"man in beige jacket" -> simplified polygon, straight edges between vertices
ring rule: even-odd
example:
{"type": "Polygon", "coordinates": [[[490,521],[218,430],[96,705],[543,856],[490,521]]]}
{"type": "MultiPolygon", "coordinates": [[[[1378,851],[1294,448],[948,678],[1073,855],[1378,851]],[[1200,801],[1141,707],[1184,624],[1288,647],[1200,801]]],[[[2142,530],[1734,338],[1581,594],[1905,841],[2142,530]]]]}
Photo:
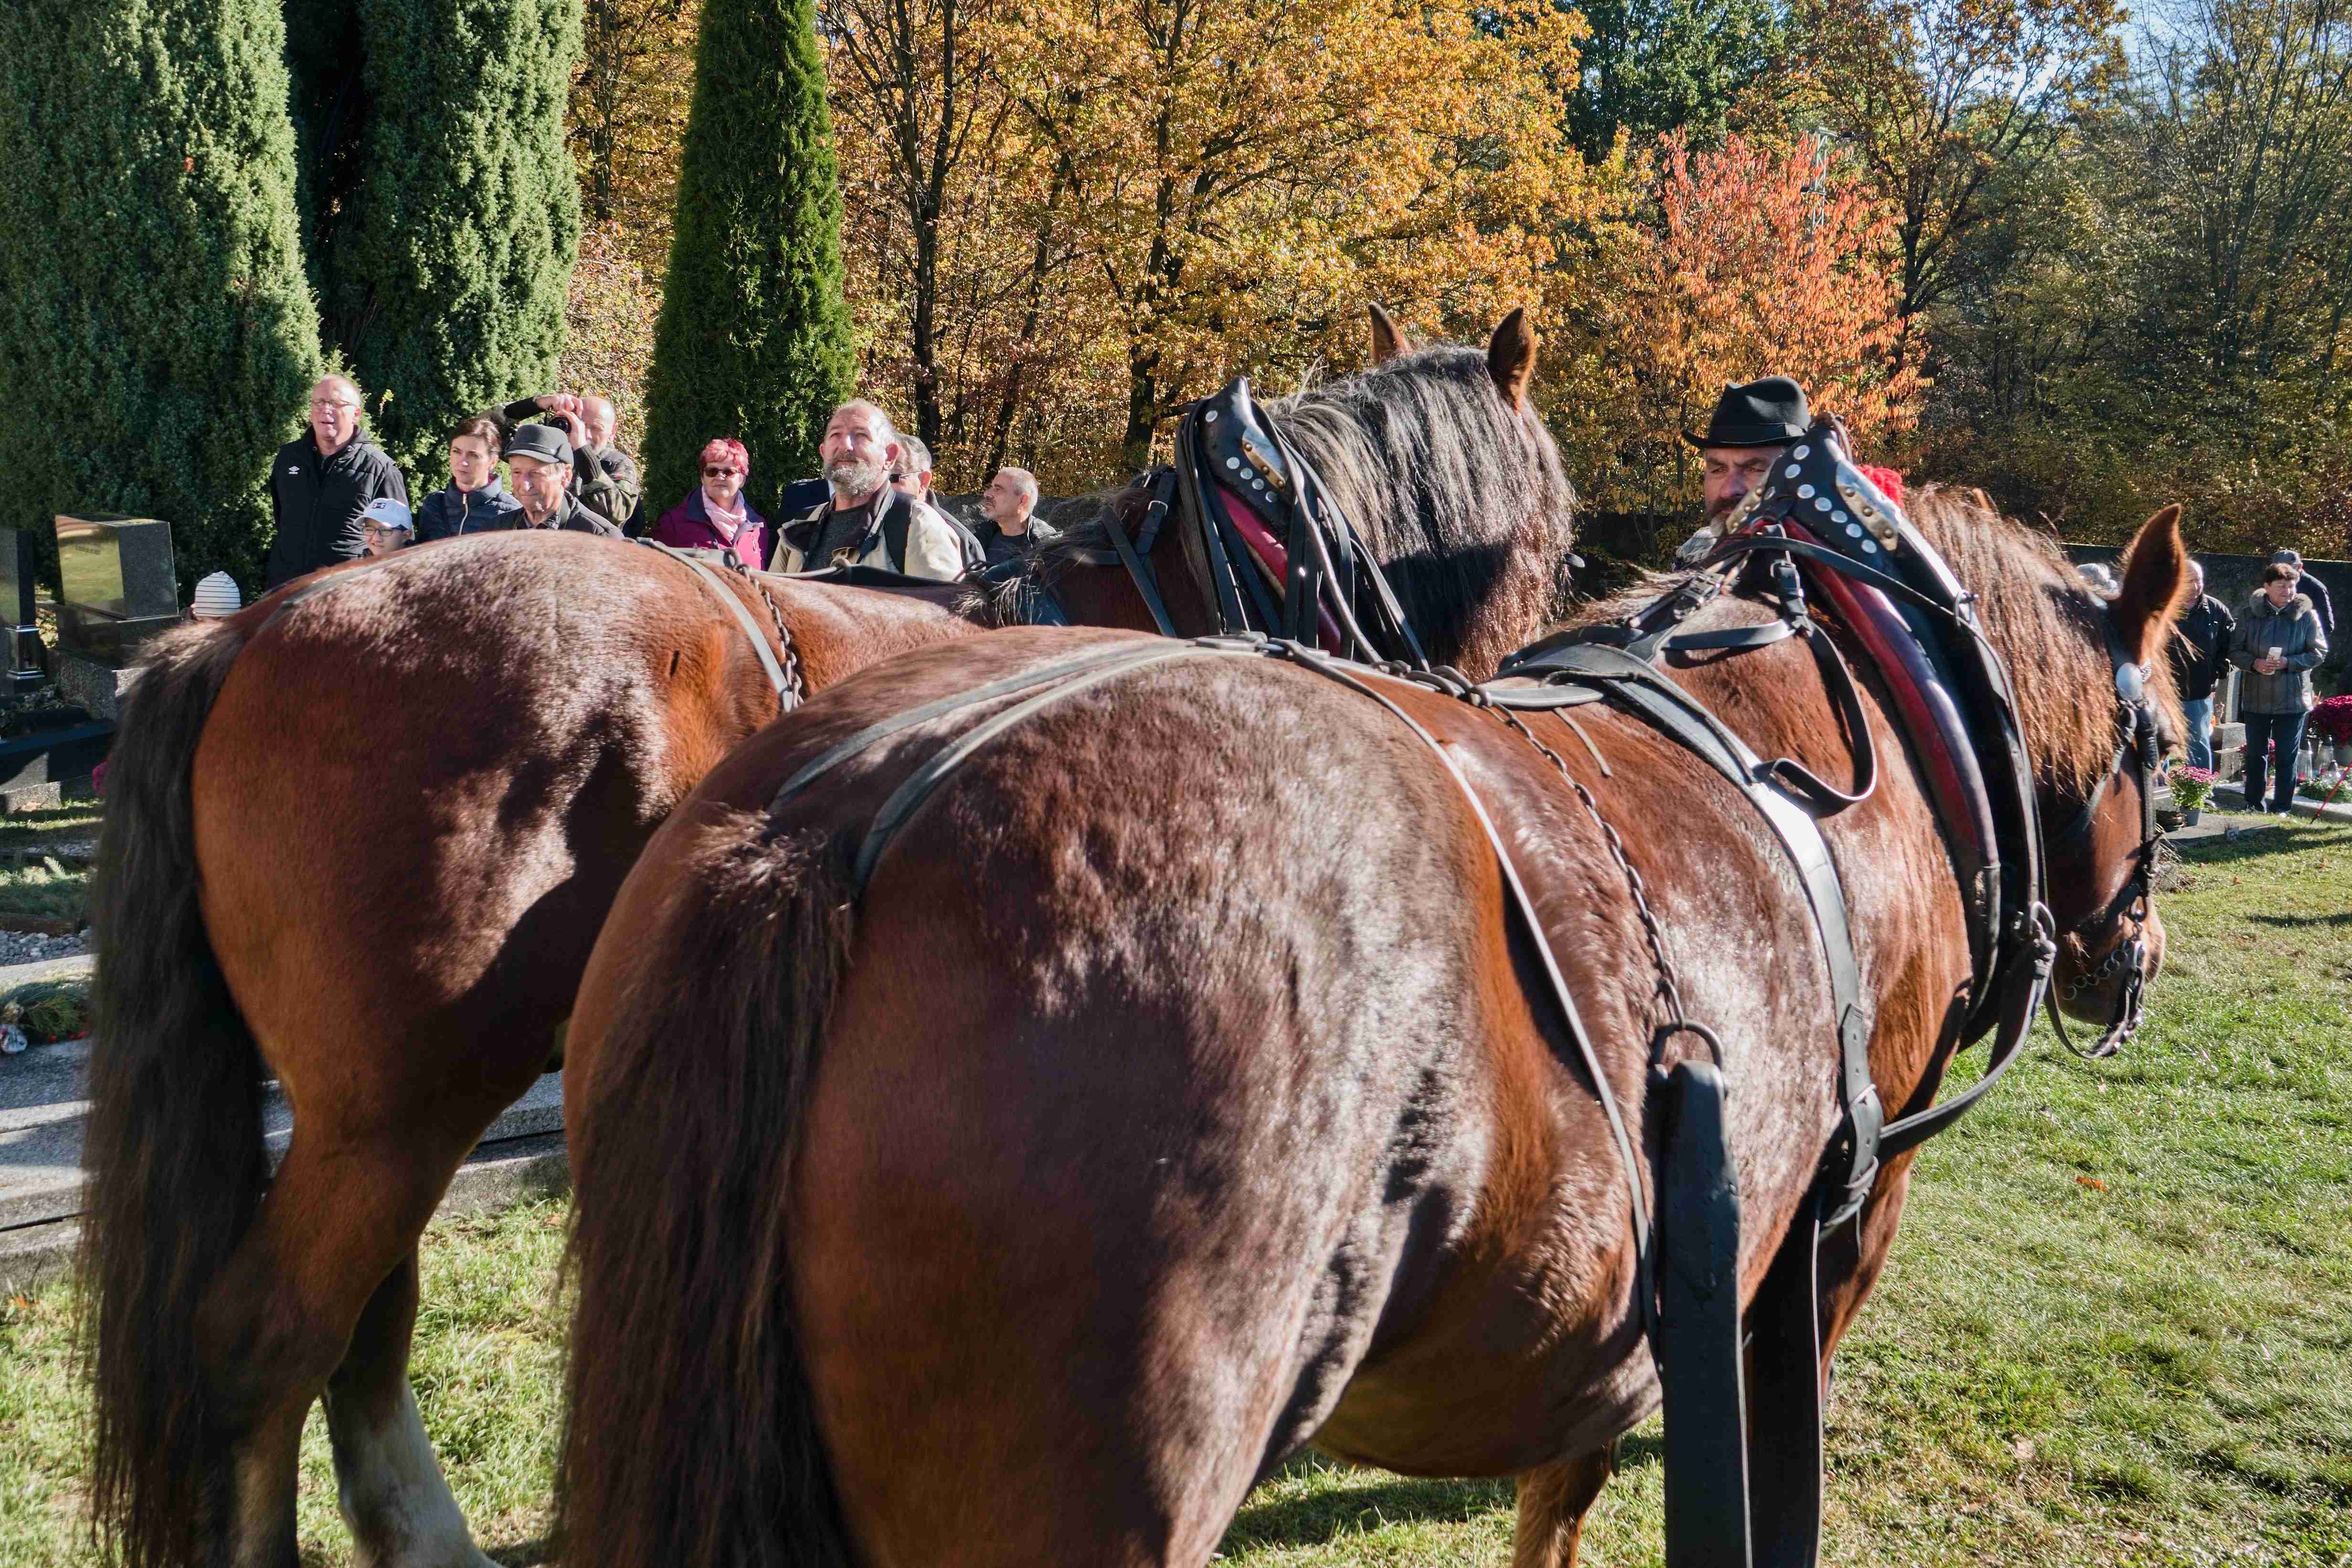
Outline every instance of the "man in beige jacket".
{"type": "Polygon", "coordinates": [[[946,582],[962,575],[967,562],[959,534],[940,515],[893,487],[889,476],[904,460],[904,447],[888,416],[874,404],[856,399],[838,406],[830,417],[819,452],[830,494],[826,503],[782,523],[774,569],[789,572],[814,571],[848,563],[946,582]]]}

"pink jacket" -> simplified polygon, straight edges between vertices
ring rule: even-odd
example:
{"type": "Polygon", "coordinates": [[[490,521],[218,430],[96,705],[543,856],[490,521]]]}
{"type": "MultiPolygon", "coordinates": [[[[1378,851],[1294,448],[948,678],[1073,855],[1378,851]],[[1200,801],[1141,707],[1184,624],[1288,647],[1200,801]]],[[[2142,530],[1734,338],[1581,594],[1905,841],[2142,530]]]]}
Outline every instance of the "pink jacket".
{"type": "Polygon", "coordinates": [[[676,548],[733,549],[744,564],[754,570],[765,570],[772,542],[772,532],[766,520],[744,501],[747,521],[731,545],[710,521],[702,489],[698,484],[681,502],[662,515],[649,534],[655,541],[676,548]]]}

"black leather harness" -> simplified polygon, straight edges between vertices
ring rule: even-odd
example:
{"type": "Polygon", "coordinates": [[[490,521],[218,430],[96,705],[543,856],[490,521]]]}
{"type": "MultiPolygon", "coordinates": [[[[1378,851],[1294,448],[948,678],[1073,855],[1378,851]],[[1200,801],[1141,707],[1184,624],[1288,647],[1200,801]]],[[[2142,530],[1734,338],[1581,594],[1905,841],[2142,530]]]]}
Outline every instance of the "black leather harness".
{"type": "MultiPolygon", "coordinates": [[[[966,710],[1001,704],[907,775],[876,813],[855,863],[861,893],[895,836],[957,768],[996,737],[1063,700],[1145,669],[1204,658],[1280,658],[1372,700],[1427,745],[1454,781],[1486,837],[1622,1161],[1636,1250],[1636,1301],[1660,1373],[1666,1416],[1667,1561],[1676,1568],[1748,1563],[1797,1568],[1818,1561],[1822,1466],[1818,1249],[1822,1237],[1860,1213],[1884,1162],[1945,1129],[1990,1091],[2020,1050],[2048,985],[2056,947],[2042,890],[2042,834],[2035,783],[2007,671],[1940,555],[1851,463],[1825,425],[1790,447],[1696,575],[1626,621],[1536,644],[1507,661],[1496,681],[1476,686],[1449,669],[1349,662],[1297,637],[1232,637],[1103,646],[897,714],[847,738],[797,770],[771,799],[772,814],[844,762],[891,737],[966,710]],[[1816,1181],[1743,1320],[1739,1289],[1740,1205],[1727,1138],[1729,1089],[1713,1031],[1686,1016],[1635,871],[1587,791],[1515,715],[1594,704],[1615,706],[1679,742],[1730,783],[1766,822],[1798,872],[1820,942],[1833,1008],[1840,1112],[1816,1181]],[[1808,585],[1879,665],[1887,684],[1931,682],[1896,712],[1916,754],[1946,759],[1942,785],[1971,798],[1937,802],[1969,909],[1973,980],[1958,1050],[1993,1032],[1986,1072],[1964,1092],[1888,1117],[1869,1072],[1873,1021],[1834,862],[1817,822],[1869,796],[1878,773],[1867,718],[1845,661],[1808,608],[1808,585]],[[1627,877],[1650,939],[1670,1017],[1653,1043],[1651,1086],[1665,1114],[1654,1223],[1636,1142],[1504,837],[1457,762],[1381,687],[1385,680],[1418,683],[1496,714],[1549,755],[1592,814],[1627,877]],[[1653,664],[1660,654],[1759,647],[1792,637],[1809,637],[1855,754],[1853,788],[1839,791],[1788,758],[1768,762],[1653,664]],[[1736,579],[1779,607],[1774,623],[1696,635],[1676,628],[1736,579]],[[1687,1034],[1717,1058],[1666,1060],[1669,1042],[1687,1034]],[[1750,1419],[1746,1367],[1751,1354],[1759,1396],[1750,1419]]],[[[1210,525],[1195,538],[1229,616],[1266,615],[1223,533],[1210,525]]],[[[2147,799],[2154,730],[2136,666],[2119,666],[2117,682],[2147,799]]],[[[1197,486],[1201,466],[1181,434],[1174,489],[1197,486]]],[[[1286,594],[1290,628],[1338,578],[1328,574],[1311,599],[1286,594]]],[[[1170,515],[1155,496],[1147,531],[1170,515]]]]}
{"type": "MultiPolygon", "coordinates": [[[[1152,557],[1167,524],[1177,521],[1186,557],[1219,635],[1289,640],[1374,663],[1391,661],[1424,668],[1427,658],[1395,592],[1344,510],[1307,458],[1255,406],[1245,376],[1190,407],[1176,429],[1174,463],[1153,470],[1145,482],[1145,507],[1131,535],[1114,505],[1102,513],[1103,531],[1163,637],[1178,636],[1152,557]],[[1271,559],[1278,552],[1283,568],[1279,582],[1271,579],[1271,559]],[[1273,547],[1263,552],[1252,543],[1253,534],[1273,547]]],[[[1024,570],[1015,562],[977,574],[996,581],[1024,570]]]]}

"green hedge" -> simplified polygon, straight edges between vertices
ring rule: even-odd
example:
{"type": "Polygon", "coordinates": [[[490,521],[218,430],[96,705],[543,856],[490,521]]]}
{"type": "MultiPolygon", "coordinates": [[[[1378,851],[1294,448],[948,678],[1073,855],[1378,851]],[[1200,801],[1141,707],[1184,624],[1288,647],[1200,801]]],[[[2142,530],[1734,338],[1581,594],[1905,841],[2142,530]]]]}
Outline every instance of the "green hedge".
{"type": "Polygon", "coordinates": [[[269,529],[266,483],[273,447],[299,430],[306,389],[319,367],[317,324],[299,264],[282,25],[275,0],[99,0],[72,5],[45,3],[0,5],[0,521],[36,540],[54,586],[53,514],[85,508],[160,516],[172,521],[183,585],[216,566],[257,582],[269,529]]]}
{"type": "Polygon", "coordinates": [[[676,224],[647,388],[646,505],[656,512],[673,504],[697,482],[697,455],[709,438],[730,436],[744,442],[752,458],[751,501],[771,516],[782,484],[814,472],[824,420],[853,383],[855,368],[841,252],[842,202],[824,96],[825,79],[808,0],[708,0],[701,19],[694,96],[682,155],[676,224]]]}
{"type": "Polygon", "coordinates": [[[458,418],[520,395],[550,390],[563,345],[565,298],[581,228],[576,178],[563,134],[569,80],[583,38],[579,0],[359,0],[355,6],[294,0],[295,119],[300,130],[305,229],[329,346],[363,389],[372,435],[407,471],[415,494],[445,480],[443,446],[458,418]]]}

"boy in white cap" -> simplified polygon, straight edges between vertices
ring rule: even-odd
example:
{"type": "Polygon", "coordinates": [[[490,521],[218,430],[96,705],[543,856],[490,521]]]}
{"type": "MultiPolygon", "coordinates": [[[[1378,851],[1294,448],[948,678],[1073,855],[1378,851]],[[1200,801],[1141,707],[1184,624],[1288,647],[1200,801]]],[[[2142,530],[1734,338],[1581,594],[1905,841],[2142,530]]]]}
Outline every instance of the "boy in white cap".
{"type": "Polygon", "coordinates": [[[414,537],[413,523],[410,509],[404,501],[389,497],[377,497],[367,503],[362,517],[363,538],[367,555],[372,558],[387,555],[411,542],[414,537]]]}

